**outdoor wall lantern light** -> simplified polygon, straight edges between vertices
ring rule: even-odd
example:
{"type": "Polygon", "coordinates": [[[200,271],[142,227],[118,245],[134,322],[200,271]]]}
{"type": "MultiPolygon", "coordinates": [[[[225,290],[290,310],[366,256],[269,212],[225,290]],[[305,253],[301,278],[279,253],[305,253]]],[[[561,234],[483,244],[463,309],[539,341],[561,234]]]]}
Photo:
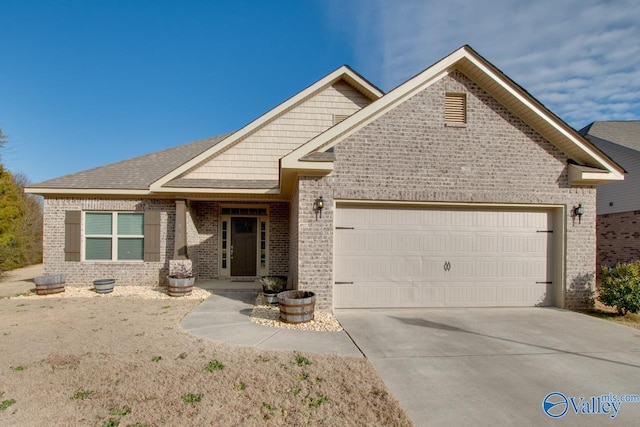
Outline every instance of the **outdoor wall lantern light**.
{"type": "Polygon", "coordinates": [[[578,217],[579,223],[580,225],[581,221],[581,218],[584,213],[584,208],[581,203],[578,206],[573,208],[573,213],[574,217],[578,217]]]}
{"type": "Polygon", "coordinates": [[[313,207],[313,209],[316,214],[316,220],[318,216],[319,213],[321,219],[322,217],[322,211],[324,207],[324,202],[322,196],[318,197],[320,198],[315,199],[313,207]]]}

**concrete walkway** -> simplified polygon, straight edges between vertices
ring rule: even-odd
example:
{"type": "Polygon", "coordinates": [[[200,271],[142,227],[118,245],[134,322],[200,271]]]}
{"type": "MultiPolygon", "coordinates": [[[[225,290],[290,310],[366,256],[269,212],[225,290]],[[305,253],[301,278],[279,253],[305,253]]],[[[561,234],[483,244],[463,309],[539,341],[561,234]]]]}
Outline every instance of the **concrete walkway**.
{"type": "Polygon", "coordinates": [[[210,340],[263,349],[278,350],[294,350],[357,357],[364,357],[345,331],[337,332],[319,332],[284,329],[265,326],[251,322],[249,318],[257,295],[257,291],[245,290],[238,291],[219,291],[208,298],[182,320],[181,325],[185,330],[194,335],[210,340]]]}
{"type": "Polygon", "coordinates": [[[15,296],[22,293],[27,293],[35,288],[34,278],[43,275],[43,264],[37,264],[6,272],[0,276],[0,298],[6,298],[15,296]]]}

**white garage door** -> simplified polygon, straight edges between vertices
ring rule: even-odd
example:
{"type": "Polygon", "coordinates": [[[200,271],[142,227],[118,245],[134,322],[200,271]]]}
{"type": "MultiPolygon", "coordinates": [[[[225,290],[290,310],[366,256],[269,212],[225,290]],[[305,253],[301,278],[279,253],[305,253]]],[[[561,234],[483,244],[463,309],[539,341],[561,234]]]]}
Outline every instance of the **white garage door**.
{"type": "Polygon", "coordinates": [[[381,307],[455,307],[552,305],[552,225],[550,212],[540,211],[453,210],[383,207],[338,206],[335,221],[335,270],[334,303],[336,308],[381,307]]]}

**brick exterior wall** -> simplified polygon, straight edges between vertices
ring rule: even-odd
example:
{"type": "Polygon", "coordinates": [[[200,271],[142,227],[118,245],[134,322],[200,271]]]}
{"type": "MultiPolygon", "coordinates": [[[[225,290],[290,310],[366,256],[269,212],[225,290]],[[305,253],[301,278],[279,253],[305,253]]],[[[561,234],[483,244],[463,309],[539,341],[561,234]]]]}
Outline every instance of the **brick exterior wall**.
{"type": "MultiPolygon", "coordinates": [[[[595,187],[571,187],[568,183],[567,158],[562,152],[505,109],[483,90],[460,73],[455,72],[420,92],[348,137],[334,148],[336,159],[333,172],[325,177],[301,177],[299,181],[298,272],[297,287],[317,292],[319,308],[328,309],[332,306],[333,210],[334,200],[428,201],[515,204],[550,204],[565,207],[566,247],[565,278],[566,282],[565,307],[578,307],[586,303],[593,287],[595,266],[595,187]],[[447,92],[467,93],[467,125],[460,127],[447,126],[444,121],[444,99],[447,92]],[[313,200],[322,195],[326,205],[321,218],[316,219],[312,210],[313,200]],[[580,203],[586,208],[580,225],[570,217],[571,208],[580,203]]],[[[555,259],[561,264],[564,256],[557,253],[555,259]]]]}
{"type": "Polygon", "coordinates": [[[598,266],[632,262],[636,260],[640,259],[640,211],[630,211],[628,212],[598,215],[597,218],[597,264],[598,266]]]}
{"type": "MultiPolygon", "coordinates": [[[[115,278],[118,285],[151,285],[164,284],[166,277],[169,273],[169,262],[173,257],[174,246],[173,242],[175,226],[175,201],[171,199],[119,199],[97,198],[46,198],[44,204],[44,231],[43,242],[44,274],[66,274],[68,285],[91,285],[93,280],[101,278],[115,278]],[[125,211],[161,210],[161,262],[114,262],[100,261],[66,262],[64,253],[65,239],[65,214],[67,210],[125,211]]],[[[187,201],[187,234],[188,254],[193,264],[193,272],[197,279],[205,280],[218,278],[218,224],[222,202],[214,201],[187,201]]],[[[289,202],[271,202],[266,204],[269,208],[269,275],[288,275],[289,263],[289,202]]],[[[243,202],[230,202],[235,205],[243,202]]]]}
{"type": "Polygon", "coordinates": [[[116,278],[116,285],[156,285],[163,282],[164,278],[168,273],[169,265],[168,261],[173,257],[173,232],[175,225],[175,204],[174,200],[150,199],[139,200],[133,199],[75,198],[48,198],[44,202],[44,219],[43,252],[44,274],[66,274],[67,283],[71,285],[92,285],[93,280],[104,278],[116,278]],[[69,262],[65,261],[64,249],[65,245],[65,214],[67,210],[100,211],[134,211],[157,210],[161,211],[161,262],[113,262],[97,261],[69,262]]]}
{"type": "Polygon", "coordinates": [[[268,233],[269,267],[269,275],[277,275],[288,276],[289,272],[289,245],[290,241],[289,236],[289,219],[290,212],[289,203],[269,203],[269,229],[268,233]]]}
{"type": "Polygon", "coordinates": [[[289,246],[289,282],[297,289],[298,283],[298,263],[299,245],[298,240],[299,218],[299,194],[298,187],[296,184],[291,198],[290,209],[290,216],[289,237],[290,241],[289,246]]]}
{"type": "Polygon", "coordinates": [[[198,201],[190,201],[188,205],[187,231],[188,247],[188,253],[190,258],[193,262],[194,273],[197,279],[208,280],[218,278],[218,242],[219,228],[218,223],[220,211],[220,202],[198,201]]]}

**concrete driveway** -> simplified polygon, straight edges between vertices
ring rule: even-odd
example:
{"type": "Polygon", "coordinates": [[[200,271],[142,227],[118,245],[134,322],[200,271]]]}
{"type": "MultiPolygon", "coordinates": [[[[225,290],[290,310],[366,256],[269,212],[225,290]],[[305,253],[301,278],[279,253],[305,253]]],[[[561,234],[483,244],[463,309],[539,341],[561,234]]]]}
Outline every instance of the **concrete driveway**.
{"type": "Polygon", "coordinates": [[[515,309],[409,309],[387,310],[336,310],[336,316],[417,425],[422,426],[472,425],[477,426],[549,425],[637,426],[640,421],[640,402],[608,403],[601,395],[640,395],[640,331],[577,313],[551,308],[519,308],[515,309]],[[558,418],[550,418],[543,409],[543,401],[551,392],[558,392],[547,398],[547,411],[558,418]]]}

